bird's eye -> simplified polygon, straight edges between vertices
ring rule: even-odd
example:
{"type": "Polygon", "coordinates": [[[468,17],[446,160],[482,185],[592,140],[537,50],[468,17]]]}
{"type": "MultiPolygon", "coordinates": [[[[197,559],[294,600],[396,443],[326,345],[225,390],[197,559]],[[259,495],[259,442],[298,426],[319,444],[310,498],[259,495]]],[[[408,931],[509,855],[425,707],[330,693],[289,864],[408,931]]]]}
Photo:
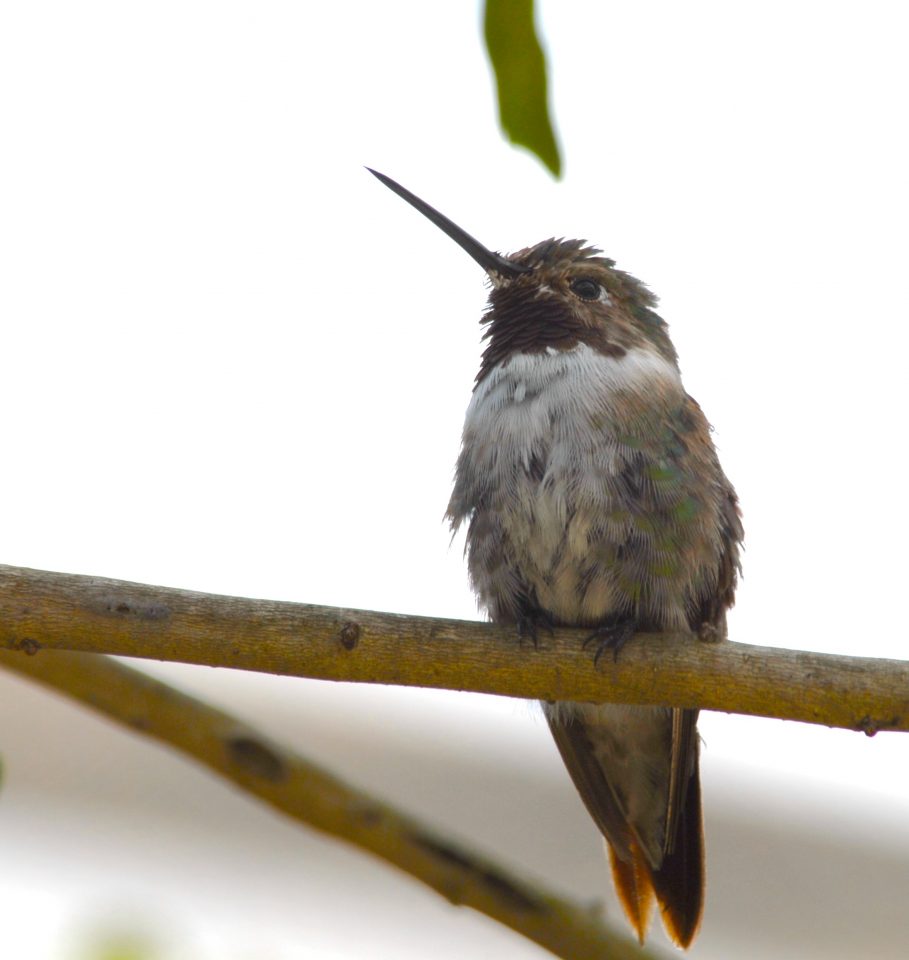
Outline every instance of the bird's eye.
{"type": "Polygon", "coordinates": [[[587,277],[581,277],[571,281],[570,288],[574,294],[584,301],[594,301],[600,298],[602,290],[601,285],[596,281],[587,277]]]}

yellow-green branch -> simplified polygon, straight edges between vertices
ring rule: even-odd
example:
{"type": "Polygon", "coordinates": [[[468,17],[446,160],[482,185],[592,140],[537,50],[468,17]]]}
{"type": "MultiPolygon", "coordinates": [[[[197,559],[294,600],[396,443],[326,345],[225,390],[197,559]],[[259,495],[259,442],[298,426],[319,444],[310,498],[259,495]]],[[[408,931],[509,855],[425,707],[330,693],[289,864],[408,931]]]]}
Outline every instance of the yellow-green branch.
{"type": "Polygon", "coordinates": [[[411,616],[284,602],[227,597],[104,579],[0,566],[0,648],[34,653],[45,648],[176,661],[322,679],[447,688],[547,700],[665,704],[788,719],[865,731],[909,730],[909,662],[839,656],[726,642],[710,645],[687,635],[638,635],[623,650],[617,662],[604,656],[595,669],[581,631],[560,630],[540,636],[537,644],[519,642],[514,631],[484,623],[411,616]]]}
{"type": "Polygon", "coordinates": [[[651,960],[657,955],[604,925],[596,914],[495,863],[423,823],[354,788],[234,718],[108,657],[54,651],[33,658],[0,651],[0,664],[84,704],[115,721],[177,749],[289,817],[371,853],[411,875],[457,905],[468,906],[513,929],[566,960],[651,960]]]}

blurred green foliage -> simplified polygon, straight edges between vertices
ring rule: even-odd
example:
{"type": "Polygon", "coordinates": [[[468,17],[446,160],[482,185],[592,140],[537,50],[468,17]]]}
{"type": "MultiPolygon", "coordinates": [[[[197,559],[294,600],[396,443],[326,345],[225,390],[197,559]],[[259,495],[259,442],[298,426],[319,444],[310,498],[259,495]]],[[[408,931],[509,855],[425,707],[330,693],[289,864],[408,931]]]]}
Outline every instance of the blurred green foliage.
{"type": "Polygon", "coordinates": [[[160,953],[156,945],[149,936],[136,932],[122,930],[99,932],[88,937],[77,953],[78,960],[158,960],[160,953]]]}
{"type": "Polygon", "coordinates": [[[533,152],[557,178],[561,172],[561,160],[559,148],[549,114],[546,59],[535,28],[533,0],[485,0],[484,33],[489,56],[496,80],[501,128],[510,141],[533,152]]]}

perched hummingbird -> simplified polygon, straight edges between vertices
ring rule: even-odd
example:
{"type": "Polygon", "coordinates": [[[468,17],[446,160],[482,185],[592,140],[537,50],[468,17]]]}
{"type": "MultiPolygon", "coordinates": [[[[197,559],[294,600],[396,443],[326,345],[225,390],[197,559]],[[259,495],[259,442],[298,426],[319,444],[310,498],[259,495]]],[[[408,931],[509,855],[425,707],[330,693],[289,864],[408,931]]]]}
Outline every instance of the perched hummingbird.
{"type": "MultiPolygon", "coordinates": [[[[726,611],[733,603],[743,533],[734,489],[721,469],[704,414],[682,386],[676,354],[650,290],[582,240],[549,239],[506,257],[491,251],[429,205],[383,174],[369,171],[452,238],[484,268],[492,286],[483,320],[486,343],[465,422],[453,493],[446,513],[454,530],[467,523],[467,558],[472,585],[494,623],[515,624],[524,635],[558,626],[587,628],[600,654],[609,649],[614,656],[635,632],[692,631],[706,639],[724,638],[726,611]]],[[[589,813],[607,841],[617,894],[642,943],[656,898],[669,936],[686,948],[697,933],[703,906],[704,862],[696,709],[558,702],[541,704],[558,749],[589,813]]]]}

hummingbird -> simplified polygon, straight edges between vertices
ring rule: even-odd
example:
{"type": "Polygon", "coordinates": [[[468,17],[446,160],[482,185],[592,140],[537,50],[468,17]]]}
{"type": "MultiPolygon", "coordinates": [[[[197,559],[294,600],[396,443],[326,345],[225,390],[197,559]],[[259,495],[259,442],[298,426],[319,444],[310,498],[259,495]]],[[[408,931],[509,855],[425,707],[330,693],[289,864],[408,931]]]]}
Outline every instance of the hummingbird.
{"type": "MultiPolygon", "coordinates": [[[[743,531],[736,494],[719,463],[704,413],[682,386],[677,356],[650,289],[583,240],[549,239],[505,256],[484,246],[441,213],[384,174],[369,171],[450,237],[485,270],[491,289],[482,321],[485,345],[466,415],[447,518],[454,532],[466,524],[466,553],[471,586],[493,622],[511,625],[536,642],[538,631],[562,627],[584,628],[596,648],[595,661],[606,651],[615,657],[636,632],[687,631],[709,641],[726,637],[726,610],[733,605],[743,531]]],[[[698,931],[704,900],[704,854],[696,709],[545,701],[543,711],[568,773],[607,846],[618,899],[642,944],[656,901],[669,937],[680,947],[688,947],[698,931]]]]}

